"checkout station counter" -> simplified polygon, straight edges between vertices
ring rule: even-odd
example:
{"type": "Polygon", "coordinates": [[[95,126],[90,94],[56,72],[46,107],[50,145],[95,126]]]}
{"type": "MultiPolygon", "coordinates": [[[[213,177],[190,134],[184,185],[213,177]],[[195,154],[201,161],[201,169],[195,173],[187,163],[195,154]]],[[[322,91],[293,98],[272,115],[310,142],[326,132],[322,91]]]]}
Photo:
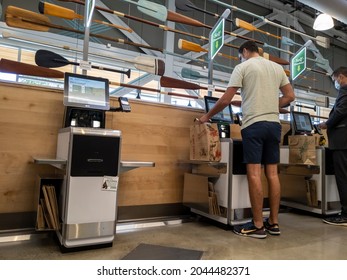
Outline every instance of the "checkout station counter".
{"type": "Polygon", "coordinates": [[[105,111],[109,110],[114,111],[130,112],[130,106],[125,98],[120,98],[120,108],[110,108],[109,99],[109,81],[106,79],[69,73],[65,73],[64,97],[65,113],[63,124],[63,128],[59,130],[57,144],[56,159],[33,158],[36,164],[49,164],[59,169],[62,174],[62,184],[56,188],[58,222],[55,228],[62,251],[74,250],[89,247],[111,247],[114,239],[117,215],[117,194],[119,175],[123,172],[140,167],[154,167],[154,162],[120,161],[122,137],[121,131],[109,129],[105,129],[105,111]]]}
{"type": "Polygon", "coordinates": [[[320,135],[321,133],[317,126],[313,125],[309,114],[301,112],[291,112],[291,129],[284,137],[284,144],[280,149],[280,163],[279,167],[282,192],[281,205],[322,215],[329,215],[339,213],[341,208],[339,200],[339,196],[336,184],[331,152],[327,147],[321,146],[316,143],[315,152],[316,160],[315,165],[305,164],[296,164],[290,163],[290,149],[288,145],[288,135],[312,135],[313,130],[320,135]],[[313,182],[314,189],[309,190],[309,185],[313,182]]]}
{"type": "MultiPolygon", "coordinates": [[[[182,162],[191,164],[191,173],[185,174],[183,203],[190,208],[192,212],[226,225],[235,225],[244,223],[251,220],[252,216],[248,190],[246,167],[243,161],[243,154],[242,141],[231,139],[228,129],[235,121],[232,117],[232,112],[230,106],[212,118],[211,122],[217,122],[220,136],[222,157],[220,162],[188,161],[182,162]],[[211,203],[210,192],[215,192],[217,203],[217,212],[211,203]]],[[[323,215],[328,215],[340,212],[339,199],[332,164],[331,153],[328,148],[316,146],[316,164],[295,164],[289,163],[289,148],[287,143],[280,147],[280,161],[279,168],[282,193],[281,205],[323,215]],[[307,197],[307,181],[314,181],[315,189],[314,198],[316,205],[308,204],[307,197]]],[[[310,133],[314,130],[309,113],[292,112],[292,126],[295,132],[289,131],[285,138],[290,134],[301,134],[310,133]]],[[[212,108],[218,99],[205,96],[206,112],[212,108]]],[[[241,120],[237,118],[236,122],[241,120]]]]}
{"type": "MultiPolygon", "coordinates": [[[[221,144],[221,160],[217,162],[196,161],[194,160],[181,162],[190,164],[192,168],[190,173],[186,173],[185,176],[183,200],[183,204],[189,207],[192,212],[216,221],[225,225],[230,225],[243,224],[251,219],[251,209],[246,172],[246,166],[243,162],[243,149],[241,140],[235,140],[230,138],[230,124],[234,123],[231,106],[229,105],[221,112],[213,117],[211,121],[217,123],[221,144]],[[212,199],[208,195],[212,188],[216,199],[212,199]]],[[[205,96],[205,106],[207,112],[214,106],[218,99],[214,97],[205,96]]]]}

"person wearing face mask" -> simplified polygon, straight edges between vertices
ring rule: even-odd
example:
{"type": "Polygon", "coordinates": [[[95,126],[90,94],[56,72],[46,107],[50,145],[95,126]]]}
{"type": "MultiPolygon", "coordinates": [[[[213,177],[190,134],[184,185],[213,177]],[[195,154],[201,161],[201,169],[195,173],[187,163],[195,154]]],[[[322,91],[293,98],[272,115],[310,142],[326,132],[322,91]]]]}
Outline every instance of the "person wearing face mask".
{"type": "Polygon", "coordinates": [[[279,108],[287,106],[295,99],[294,91],[283,69],[280,65],[265,59],[259,55],[259,51],[257,45],[252,41],[247,41],[240,46],[239,51],[239,57],[241,61],[234,69],[231,75],[226,91],[211,110],[199,119],[200,123],[208,122],[210,118],[222,110],[229,104],[239,88],[241,88],[241,92],[242,102],[241,106],[243,118],[241,130],[243,145],[243,159],[247,167],[247,177],[253,217],[252,221],[243,225],[233,227],[234,232],[239,235],[257,238],[264,238],[267,236],[266,231],[274,235],[280,235],[280,229],[278,223],[278,216],[280,200],[280,184],[278,176],[277,165],[279,162],[279,147],[281,135],[281,127],[279,119],[279,108]],[[263,189],[261,181],[261,167],[263,163],[269,189],[270,215],[268,219],[263,220],[263,189]],[[279,98],[280,92],[282,92],[282,96],[279,98]]]}
{"type": "Polygon", "coordinates": [[[333,72],[332,77],[335,84],[335,88],[339,91],[334,106],[330,112],[328,120],[319,124],[320,129],[327,129],[328,143],[329,148],[332,152],[333,164],[335,172],[335,177],[340,200],[341,206],[341,212],[339,215],[327,217],[323,219],[324,222],[330,224],[347,226],[347,67],[339,67],[333,72]]]}

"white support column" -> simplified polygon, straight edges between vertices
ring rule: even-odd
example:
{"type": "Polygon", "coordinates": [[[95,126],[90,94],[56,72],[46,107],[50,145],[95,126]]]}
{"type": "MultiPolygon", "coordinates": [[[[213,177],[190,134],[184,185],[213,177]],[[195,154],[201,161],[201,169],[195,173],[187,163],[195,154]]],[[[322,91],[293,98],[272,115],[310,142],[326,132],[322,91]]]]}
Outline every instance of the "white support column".
{"type": "MultiPolygon", "coordinates": [[[[164,40],[163,44],[164,48],[167,52],[174,53],[174,51],[175,33],[171,32],[165,32],[164,35],[164,40]]],[[[165,76],[168,76],[173,77],[174,75],[173,69],[174,67],[174,57],[171,55],[166,54],[165,57],[165,76]]],[[[166,2],[166,6],[168,10],[175,11],[175,1],[171,1],[169,0],[167,1],[166,2]]],[[[165,103],[171,103],[171,96],[165,95],[163,95],[163,99],[165,103]]],[[[175,23],[167,20],[166,25],[170,28],[175,29],[175,23]]],[[[164,88],[164,91],[172,91],[172,88],[164,88]]]]}

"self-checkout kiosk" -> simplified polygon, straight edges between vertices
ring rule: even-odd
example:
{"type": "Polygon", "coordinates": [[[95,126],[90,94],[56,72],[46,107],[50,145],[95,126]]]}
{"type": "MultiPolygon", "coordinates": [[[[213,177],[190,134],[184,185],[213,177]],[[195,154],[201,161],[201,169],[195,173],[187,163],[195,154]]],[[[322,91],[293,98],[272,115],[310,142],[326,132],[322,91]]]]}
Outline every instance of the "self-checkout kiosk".
{"type": "Polygon", "coordinates": [[[109,83],[107,79],[71,73],[66,73],[64,81],[64,96],[65,114],[63,127],[58,133],[57,150],[57,159],[66,161],[64,180],[62,191],[59,195],[59,210],[61,222],[61,229],[57,232],[60,243],[66,248],[71,248],[92,245],[111,245],[114,237],[116,218],[117,194],[120,166],[121,140],[121,132],[117,130],[105,129],[105,112],[110,109],[109,96],[109,83]]]}
{"type": "Polygon", "coordinates": [[[281,205],[287,206],[293,208],[324,215],[334,214],[340,212],[339,200],[332,162],[331,151],[326,147],[316,145],[316,166],[300,164],[289,164],[289,154],[288,139],[289,135],[310,135],[319,134],[322,138],[322,134],[317,125],[313,124],[309,113],[292,111],[290,123],[291,129],[284,135],[283,144],[280,149],[280,170],[282,170],[280,176],[294,176],[298,177],[302,176],[302,180],[295,183],[290,183],[292,179],[285,180],[281,180],[282,192],[281,205]],[[308,193],[305,184],[309,180],[315,181],[316,191],[315,198],[317,205],[313,206],[307,204],[307,197],[308,193]],[[290,172],[295,169],[297,172],[290,172]]]}
{"type": "MultiPolygon", "coordinates": [[[[212,123],[217,123],[221,142],[221,158],[220,162],[197,162],[191,161],[188,163],[192,164],[192,173],[208,177],[208,181],[212,183],[217,196],[217,201],[219,206],[227,211],[220,215],[211,215],[202,204],[198,193],[194,185],[189,186],[192,190],[185,189],[183,198],[184,204],[190,208],[192,212],[211,219],[226,225],[232,225],[244,223],[251,219],[251,209],[246,172],[246,166],[243,162],[243,148],[241,139],[230,139],[230,125],[234,123],[232,109],[230,105],[210,119],[212,123]],[[217,170],[218,176],[214,174],[209,175],[205,173],[201,174],[200,170],[203,165],[207,165],[213,167],[217,170]],[[218,172],[221,170],[225,170],[225,172],[218,172]],[[196,198],[195,196],[190,194],[196,194],[196,198]]],[[[205,108],[206,112],[210,111],[215,105],[219,98],[205,96],[205,108]]]]}
{"type": "Polygon", "coordinates": [[[154,167],[154,162],[120,161],[122,138],[121,131],[109,129],[105,129],[105,111],[130,112],[131,108],[127,98],[119,97],[120,108],[110,108],[109,93],[109,83],[107,79],[71,73],[65,73],[64,82],[64,99],[65,111],[62,129],[58,132],[56,159],[33,158],[36,164],[49,164],[60,169],[63,174],[63,184],[56,191],[59,219],[59,225],[56,230],[57,235],[62,251],[78,250],[88,248],[112,246],[116,228],[117,206],[117,194],[119,177],[120,173],[139,167],[154,167]]]}

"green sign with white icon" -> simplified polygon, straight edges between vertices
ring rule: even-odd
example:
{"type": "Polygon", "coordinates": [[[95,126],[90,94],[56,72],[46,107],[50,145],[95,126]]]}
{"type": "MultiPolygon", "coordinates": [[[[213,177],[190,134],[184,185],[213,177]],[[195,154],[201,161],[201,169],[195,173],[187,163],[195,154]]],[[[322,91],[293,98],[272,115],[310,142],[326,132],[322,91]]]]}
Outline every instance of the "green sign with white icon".
{"type": "Polygon", "coordinates": [[[292,57],[291,62],[291,77],[293,81],[302,73],[306,70],[306,47],[305,47],[302,49],[292,57]]]}
{"type": "Polygon", "coordinates": [[[224,19],[219,22],[219,24],[211,31],[210,38],[210,55],[211,55],[210,59],[212,60],[222,47],[224,43],[224,29],[225,21],[224,19]]]}

